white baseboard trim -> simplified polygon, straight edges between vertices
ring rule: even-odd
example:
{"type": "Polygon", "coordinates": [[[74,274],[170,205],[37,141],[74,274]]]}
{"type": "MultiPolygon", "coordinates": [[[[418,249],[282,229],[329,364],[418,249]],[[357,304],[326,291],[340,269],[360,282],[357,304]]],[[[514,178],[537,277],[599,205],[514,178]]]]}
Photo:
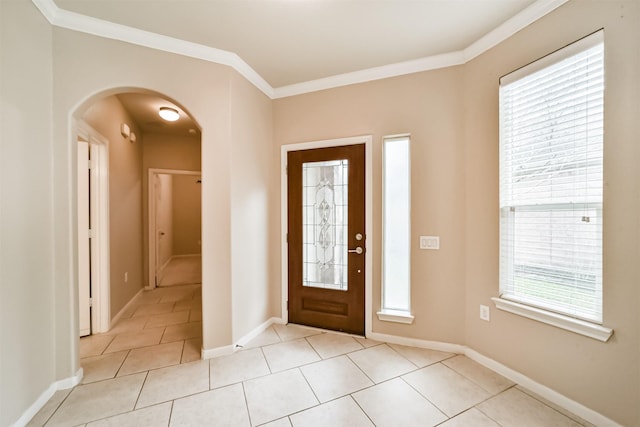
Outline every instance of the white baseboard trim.
{"type": "Polygon", "coordinates": [[[52,383],[20,417],[11,427],[25,427],[33,418],[46,404],[49,401],[56,391],[74,387],[80,383],[83,377],[83,370],[81,367],[74,376],[57,381],[52,383]]]}
{"type": "Polygon", "coordinates": [[[622,427],[621,425],[599,413],[520,373],[464,345],[417,339],[371,332],[367,338],[388,343],[411,346],[452,353],[463,354],[471,359],[501,375],[551,403],[568,411],[586,421],[600,427],[622,427]]]}
{"type": "Polygon", "coordinates": [[[279,318],[272,317],[236,341],[235,346],[236,349],[244,346],[250,341],[259,335],[267,329],[274,324],[283,324],[283,320],[279,318]]]}
{"type": "Polygon", "coordinates": [[[571,412],[584,420],[601,427],[622,427],[621,425],[599,413],[563,395],[548,387],[543,385],[524,375],[468,347],[464,354],[471,359],[501,375],[536,394],[554,404],[571,412]]]}
{"type": "Polygon", "coordinates": [[[466,346],[463,345],[447,343],[435,341],[430,341],[419,339],[384,334],[372,332],[373,333],[368,334],[366,338],[389,343],[423,348],[445,352],[459,354],[464,354],[466,350],[466,346]]]}
{"type": "MultiPolygon", "coordinates": [[[[113,319],[111,319],[110,325],[115,325],[130,306],[134,304],[134,303],[140,296],[145,289],[146,288],[141,288],[134,296],[116,315],[113,319]]],[[[102,331],[105,332],[109,332],[107,331],[102,331]]]]}
{"type": "Polygon", "coordinates": [[[209,349],[202,349],[202,359],[208,359],[228,355],[233,353],[274,324],[285,324],[282,318],[272,317],[236,341],[235,344],[226,346],[209,349]]]}

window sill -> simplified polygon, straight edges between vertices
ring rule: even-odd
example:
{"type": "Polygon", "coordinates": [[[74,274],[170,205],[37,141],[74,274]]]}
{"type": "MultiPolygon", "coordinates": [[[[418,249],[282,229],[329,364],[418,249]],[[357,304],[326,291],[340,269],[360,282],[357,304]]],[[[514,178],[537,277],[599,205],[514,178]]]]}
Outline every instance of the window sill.
{"type": "Polygon", "coordinates": [[[613,330],[596,324],[533,307],[500,298],[491,298],[498,309],[505,311],[535,320],[563,329],[595,339],[603,342],[607,342],[613,334],[613,330]]]}
{"type": "Polygon", "coordinates": [[[382,310],[377,312],[378,320],[382,321],[406,324],[412,324],[414,320],[414,316],[407,311],[393,310],[382,310]]]}

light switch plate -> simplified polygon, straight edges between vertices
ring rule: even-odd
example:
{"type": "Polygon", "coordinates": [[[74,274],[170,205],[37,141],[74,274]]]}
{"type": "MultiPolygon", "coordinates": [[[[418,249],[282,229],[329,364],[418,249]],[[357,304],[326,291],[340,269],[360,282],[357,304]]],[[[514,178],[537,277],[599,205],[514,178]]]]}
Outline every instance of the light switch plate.
{"type": "Polygon", "coordinates": [[[420,236],[420,249],[435,250],[439,250],[439,236],[420,236]]]}

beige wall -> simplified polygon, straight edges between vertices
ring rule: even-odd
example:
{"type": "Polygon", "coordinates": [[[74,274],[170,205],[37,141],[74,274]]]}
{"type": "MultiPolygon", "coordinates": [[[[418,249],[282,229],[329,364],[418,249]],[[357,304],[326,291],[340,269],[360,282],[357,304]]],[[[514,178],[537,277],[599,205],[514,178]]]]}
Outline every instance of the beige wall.
{"type": "Polygon", "coordinates": [[[464,67],[464,89],[466,189],[465,223],[466,264],[466,344],[480,352],[627,426],[639,426],[640,374],[639,263],[638,236],[640,175],[640,136],[638,127],[640,90],[640,14],[638,2],[575,1],[567,4],[514,36],[464,67]],[[603,248],[604,324],[616,332],[607,344],[494,309],[489,324],[478,319],[479,304],[492,305],[489,298],[498,294],[498,77],[601,28],[605,31],[605,64],[604,215],[603,248]]]}
{"type": "Polygon", "coordinates": [[[174,187],[172,208],[173,214],[173,255],[180,255],[201,254],[201,195],[200,193],[201,185],[199,176],[185,175],[173,175],[173,189],[174,187]]]}
{"type": "Polygon", "coordinates": [[[52,29],[31,2],[19,0],[2,0],[0,4],[0,287],[0,426],[12,425],[55,380],[55,349],[54,310],[55,306],[53,253],[56,249],[54,237],[54,213],[52,204],[51,181],[53,171],[51,135],[52,131],[51,107],[52,101],[52,29]]]}
{"type": "MultiPolygon", "coordinates": [[[[383,136],[404,133],[411,133],[411,183],[412,189],[411,258],[411,303],[415,321],[411,326],[377,321],[375,314],[372,320],[374,332],[460,344],[464,344],[464,304],[465,292],[464,259],[464,156],[462,134],[462,71],[459,67],[410,75],[278,100],[274,102],[274,138],[277,145],[368,134],[373,134],[373,312],[379,310],[381,302],[381,243],[382,176],[381,169],[383,136]],[[439,235],[442,248],[438,251],[418,251],[418,235],[439,235]]],[[[279,178],[272,185],[279,185],[279,178]]]]}
{"type": "Polygon", "coordinates": [[[54,97],[53,101],[54,141],[52,161],[54,166],[53,189],[54,209],[58,218],[56,234],[56,295],[62,295],[56,307],[56,348],[57,378],[67,378],[79,366],[76,335],[70,326],[76,317],[76,310],[70,298],[75,280],[73,265],[76,250],[72,235],[73,218],[71,202],[74,198],[75,179],[71,174],[75,149],[70,145],[69,120],[72,114],[83,114],[88,107],[105,94],[136,90],[152,90],[163,94],[193,116],[202,130],[203,214],[203,344],[206,349],[231,345],[231,263],[230,259],[231,235],[230,231],[229,112],[230,77],[234,72],[227,67],[63,29],[53,28],[53,55],[54,97]]]}
{"type": "Polygon", "coordinates": [[[380,308],[380,251],[381,173],[381,139],[383,135],[409,132],[412,136],[412,305],[416,323],[410,326],[386,324],[373,319],[373,332],[464,344],[624,425],[640,425],[637,403],[640,399],[640,379],[639,260],[640,160],[639,134],[640,18],[638,2],[572,1],[466,65],[282,99],[274,102],[274,141],[277,145],[363,134],[373,134],[374,236],[373,310],[380,308]],[[498,294],[498,77],[604,26],[606,51],[605,137],[604,324],[615,329],[614,336],[608,344],[496,310],[490,299],[498,294]],[[438,252],[417,250],[417,236],[422,234],[440,235],[442,248],[438,252]],[[491,322],[479,321],[479,304],[492,305],[491,322]]]}
{"type": "Polygon", "coordinates": [[[233,236],[232,253],[232,264],[233,340],[237,340],[276,314],[270,307],[270,296],[279,283],[273,283],[273,269],[278,267],[279,235],[276,228],[270,227],[279,200],[271,186],[277,175],[277,152],[272,144],[272,102],[243,78],[234,73],[231,82],[231,130],[230,134],[231,158],[231,228],[233,236]]]}
{"type": "Polygon", "coordinates": [[[148,251],[148,231],[149,227],[148,218],[148,172],[149,168],[197,171],[201,171],[201,137],[197,135],[176,135],[150,132],[144,133],[142,166],[143,176],[143,249],[144,275],[144,284],[148,285],[149,270],[148,265],[149,258],[148,251]]]}
{"type": "Polygon", "coordinates": [[[142,239],[142,176],[141,172],[142,154],[142,133],[133,119],[115,96],[108,96],[94,103],[84,114],[83,120],[108,140],[109,152],[109,220],[110,270],[110,317],[113,318],[140,290],[143,286],[142,239]],[[122,137],[121,130],[121,123],[126,123],[139,137],[135,143],[130,142],[128,138],[122,137]],[[126,272],[129,280],[124,281],[126,272]]]}

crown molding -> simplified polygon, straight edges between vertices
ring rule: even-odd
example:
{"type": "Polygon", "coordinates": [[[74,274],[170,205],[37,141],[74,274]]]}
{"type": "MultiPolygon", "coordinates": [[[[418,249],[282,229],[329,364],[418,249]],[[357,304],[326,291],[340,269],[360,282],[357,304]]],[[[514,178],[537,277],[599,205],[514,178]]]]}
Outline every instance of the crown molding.
{"type": "Polygon", "coordinates": [[[568,1],[569,0],[537,0],[527,8],[482,37],[463,50],[342,74],[305,82],[274,88],[265,80],[239,56],[235,53],[114,23],[61,9],[51,0],[31,0],[50,23],[55,26],[150,48],[228,66],[234,69],[271,99],[276,99],[350,85],[464,64],[485,52],[568,1]]]}
{"type": "Polygon", "coordinates": [[[76,13],[61,9],[51,0],[31,0],[50,23],[55,26],[97,36],[163,51],[228,66],[234,69],[270,98],[273,98],[273,89],[260,75],[235,53],[171,37],[158,34],[76,13]]]}
{"type": "Polygon", "coordinates": [[[425,71],[459,65],[465,63],[463,50],[449,53],[422,58],[414,60],[391,64],[343,74],[281,87],[274,89],[274,99],[281,98],[323,90],[393,77],[425,71]]]}

